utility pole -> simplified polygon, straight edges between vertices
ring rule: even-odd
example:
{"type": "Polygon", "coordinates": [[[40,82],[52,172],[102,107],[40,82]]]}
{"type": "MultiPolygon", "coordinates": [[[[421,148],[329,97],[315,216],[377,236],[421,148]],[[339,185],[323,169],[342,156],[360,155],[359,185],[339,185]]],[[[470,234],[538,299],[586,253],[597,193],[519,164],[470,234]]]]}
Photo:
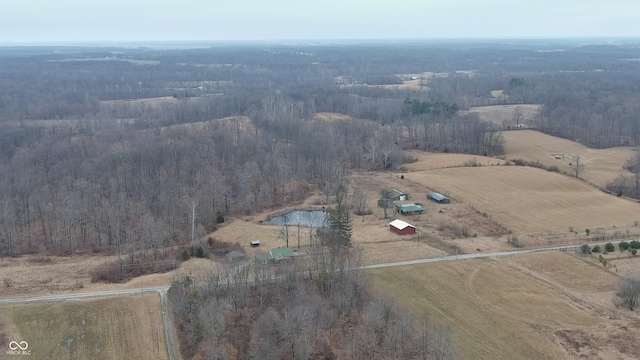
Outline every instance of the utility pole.
{"type": "Polygon", "coordinates": [[[199,201],[199,199],[197,198],[190,198],[190,203],[192,210],[192,218],[191,237],[191,242],[193,242],[195,237],[195,210],[198,205],[199,201]]]}

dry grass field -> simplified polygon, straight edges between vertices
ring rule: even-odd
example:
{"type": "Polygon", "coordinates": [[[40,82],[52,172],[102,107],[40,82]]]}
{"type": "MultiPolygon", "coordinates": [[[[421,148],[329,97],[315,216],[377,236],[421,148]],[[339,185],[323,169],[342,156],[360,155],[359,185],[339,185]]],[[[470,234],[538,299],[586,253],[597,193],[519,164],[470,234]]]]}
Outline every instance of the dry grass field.
{"type": "MultiPolygon", "coordinates": [[[[7,338],[28,342],[31,358],[44,359],[147,359],[154,360],[167,358],[167,354],[159,298],[158,294],[146,294],[142,296],[126,296],[67,302],[57,302],[44,304],[10,305],[0,307],[0,320],[7,338]]],[[[20,356],[7,356],[7,358],[20,358],[20,356]]],[[[4,348],[0,356],[4,355],[4,348]]]]}
{"type": "Polygon", "coordinates": [[[142,130],[144,132],[150,132],[155,131],[158,129],[162,132],[178,129],[182,129],[193,132],[212,131],[214,126],[219,126],[238,131],[240,133],[244,133],[255,134],[257,131],[250,118],[246,116],[233,116],[229,117],[190,123],[186,123],[160,127],[156,129],[142,130]]]}
{"type": "Polygon", "coordinates": [[[630,343],[625,346],[610,338],[617,336],[630,342],[640,333],[637,329],[629,330],[638,320],[638,316],[626,310],[616,310],[610,302],[604,305],[592,303],[588,298],[580,300],[586,294],[609,294],[618,278],[604,270],[562,253],[513,256],[494,260],[479,260],[439,263],[371,270],[375,286],[381,291],[389,294],[418,313],[428,313],[432,320],[453,325],[455,329],[455,341],[459,357],[465,359],[558,359],[562,358],[617,359],[636,359],[640,354],[630,343]],[[552,265],[554,270],[544,270],[545,265],[552,265]],[[514,264],[523,263],[522,268],[514,268],[514,264]],[[588,281],[596,285],[589,288],[588,281]],[[588,333],[588,341],[583,340],[588,333]]]}
{"type": "Polygon", "coordinates": [[[353,118],[351,116],[338,113],[324,112],[314,113],[313,118],[314,120],[327,121],[345,120],[349,120],[353,118]]]}
{"type": "MultiPolygon", "coordinates": [[[[480,120],[490,122],[499,125],[510,125],[514,126],[516,122],[513,122],[513,116],[515,108],[519,107],[522,111],[523,118],[520,124],[527,128],[527,122],[535,117],[538,113],[540,105],[536,104],[520,104],[518,105],[494,105],[488,106],[472,107],[468,110],[461,113],[474,113],[479,116],[480,120]]],[[[503,96],[501,92],[496,92],[494,97],[498,97],[503,96]]]]}
{"type": "Polygon", "coordinates": [[[165,96],[163,97],[145,98],[135,99],[113,100],[107,100],[99,101],[101,105],[128,104],[136,104],[148,106],[159,106],[167,102],[176,102],[180,100],[176,98],[171,96],[165,96]]]}
{"type": "Polygon", "coordinates": [[[505,143],[506,157],[510,159],[522,159],[528,161],[537,161],[547,166],[557,166],[562,172],[571,173],[572,169],[570,164],[574,164],[576,156],[580,156],[581,160],[585,166],[583,178],[588,181],[602,188],[617,177],[621,171],[628,173],[622,166],[637,153],[635,149],[628,147],[622,147],[606,149],[590,149],[578,143],[544,134],[533,130],[523,130],[521,131],[508,131],[502,133],[505,143]]]}
{"type": "Polygon", "coordinates": [[[91,283],[91,273],[95,268],[104,263],[117,261],[117,256],[97,255],[51,256],[47,257],[28,255],[4,259],[0,264],[0,279],[11,279],[12,283],[10,287],[2,286],[0,290],[0,297],[9,297],[79,291],[91,291],[108,290],[124,288],[138,288],[146,286],[170,285],[173,280],[187,274],[194,276],[201,276],[210,268],[221,264],[205,259],[193,258],[180,264],[176,270],[158,274],[151,274],[132,279],[124,284],[96,283],[91,283]]]}
{"type": "Polygon", "coordinates": [[[411,156],[417,159],[417,161],[403,165],[403,169],[410,171],[424,171],[444,168],[461,167],[468,163],[476,163],[482,166],[497,165],[501,165],[505,163],[504,160],[488,157],[476,155],[451,153],[427,153],[425,152],[413,150],[406,152],[411,156]]]}
{"type": "Polygon", "coordinates": [[[487,214],[493,220],[515,233],[522,234],[567,233],[570,225],[582,233],[585,229],[608,228],[615,226],[619,229],[633,227],[634,222],[640,220],[640,204],[604,193],[584,182],[564,175],[535,168],[515,166],[484,166],[443,169],[406,174],[405,179],[432,188],[438,189],[457,201],[469,204],[479,211],[487,214]]]}

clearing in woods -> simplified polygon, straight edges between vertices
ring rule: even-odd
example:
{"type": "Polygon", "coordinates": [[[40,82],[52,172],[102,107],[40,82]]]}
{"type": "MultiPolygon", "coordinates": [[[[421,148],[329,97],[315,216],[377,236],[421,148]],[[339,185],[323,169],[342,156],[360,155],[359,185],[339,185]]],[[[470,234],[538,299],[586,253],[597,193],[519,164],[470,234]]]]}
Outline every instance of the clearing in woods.
{"type": "Polygon", "coordinates": [[[136,295],[67,302],[56,302],[44,304],[10,305],[0,307],[0,333],[4,333],[7,339],[27,342],[31,355],[39,359],[145,359],[153,360],[168,359],[158,293],[147,293],[143,296],[136,295]]]}
{"type": "MultiPolygon", "coordinates": [[[[432,321],[453,325],[455,332],[454,342],[461,359],[530,359],[577,358],[587,353],[593,358],[617,353],[616,359],[633,359],[640,355],[636,349],[621,354],[619,345],[610,339],[610,335],[637,322],[637,314],[621,309],[615,309],[610,300],[619,278],[609,272],[577,259],[567,253],[550,253],[521,255],[503,258],[446,262],[371,270],[375,287],[393,297],[419,314],[427,312],[432,321]],[[590,295],[596,298],[602,294],[609,300],[603,304],[591,302],[590,295]],[[585,333],[590,334],[590,342],[580,343],[580,337],[585,333]],[[544,270],[547,264],[553,264],[553,270],[544,270]]],[[[640,333],[636,328],[624,337],[631,339],[640,333]]]]}
{"type": "MultiPolygon", "coordinates": [[[[507,127],[508,126],[512,127],[516,125],[514,118],[514,111],[516,108],[520,108],[522,117],[520,120],[520,125],[528,128],[528,122],[534,118],[537,115],[541,105],[537,104],[521,104],[517,105],[496,105],[473,107],[469,108],[469,110],[460,112],[463,114],[468,113],[474,113],[479,116],[480,120],[507,127]]],[[[497,96],[502,96],[501,94],[497,96]]]]}

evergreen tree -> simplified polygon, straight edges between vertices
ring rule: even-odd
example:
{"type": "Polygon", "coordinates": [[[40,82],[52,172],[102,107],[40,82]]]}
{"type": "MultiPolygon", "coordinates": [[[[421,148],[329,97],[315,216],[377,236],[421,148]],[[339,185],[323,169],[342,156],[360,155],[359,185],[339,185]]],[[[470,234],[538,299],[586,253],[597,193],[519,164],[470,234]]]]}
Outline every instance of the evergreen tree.
{"type": "Polygon", "coordinates": [[[343,246],[350,247],[351,245],[352,225],[352,221],[350,215],[349,209],[345,206],[339,206],[329,212],[329,217],[330,225],[331,229],[334,234],[336,244],[343,246]]]}

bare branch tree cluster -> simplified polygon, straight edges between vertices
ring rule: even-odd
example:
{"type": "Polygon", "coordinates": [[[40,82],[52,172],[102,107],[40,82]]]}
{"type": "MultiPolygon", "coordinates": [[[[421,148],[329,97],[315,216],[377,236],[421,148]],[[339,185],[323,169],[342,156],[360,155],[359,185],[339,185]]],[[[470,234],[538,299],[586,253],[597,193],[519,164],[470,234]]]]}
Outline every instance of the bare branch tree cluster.
{"type": "Polygon", "coordinates": [[[409,359],[453,359],[453,334],[451,328],[430,322],[428,317],[417,318],[392,300],[372,292],[368,285],[368,277],[362,269],[362,260],[359,252],[339,247],[331,249],[319,244],[308,259],[297,259],[293,264],[267,265],[233,265],[226,269],[213,269],[199,285],[198,279],[185,278],[176,280],[168,293],[179,323],[181,346],[184,356],[189,358],[284,359],[364,359],[386,358],[409,359]]]}

